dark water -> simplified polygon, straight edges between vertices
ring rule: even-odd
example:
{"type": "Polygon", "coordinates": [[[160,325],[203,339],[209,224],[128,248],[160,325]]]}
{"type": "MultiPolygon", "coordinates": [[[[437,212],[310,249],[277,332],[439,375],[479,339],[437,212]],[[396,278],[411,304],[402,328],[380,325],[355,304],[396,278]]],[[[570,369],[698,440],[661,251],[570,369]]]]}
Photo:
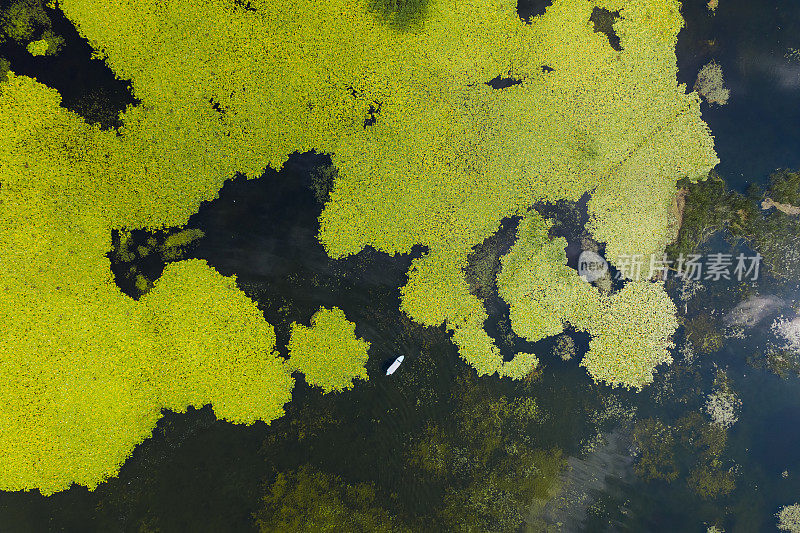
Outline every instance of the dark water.
{"type": "MultiPolygon", "coordinates": [[[[268,425],[237,426],[216,420],[209,406],[182,414],[166,413],[151,438],[137,448],[118,476],[90,492],[80,486],[44,499],[37,493],[0,493],[0,531],[137,531],[147,527],[168,531],[250,531],[265,488],[278,473],[309,465],[341,477],[349,483],[368,482],[377,486],[379,504],[397,517],[430,515],[441,504],[442,488],[420,482],[408,461],[409,443],[422,435],[426,425],[452,426],[454,393],[474,372],[460,360],[444,329],[416,325],[399,311],[399,292],[412,258],[424,251],[392,257],[368,249],[346,260],[330,260],[316,239],[317,219],[322,206],[315,196],[315,173],[329,162],[323,154],[294,155],[280,173],[269,171],[258,180],[233,179],[222,188],[219,199],[204,205],[189,223],[207,234],[191,252],[225,275],[236,274],[240,287],[255,300],[276,329],[279,349],[284,350],[292,321],[306,324],[319,306],[339,306],[357,326],[356,333],[370,342],[369,379],[351,391],[325,396],[299,379],[285,417],[268,425]],[[386,363],[402,352],[407,357],[400,371],[389,379],[383,375],[386,363]]],[[[551,525],[561,523],[563,531],[703,531],[714,522],[730,531],[774,531],[776,511],[800,498],[800,379],[784,379],[747,365],[747,357],[764,351],[769,341],[771,319],[798,299],[797,284],[765,276],[744,293],[736,283],[710,284],[684,307],[686,319],[707,315],[721,319],[744,298],[754,295],[773,296],[783,303],[742,338],[726,338],[721,349],[686,362],[676,353],[674,366],[660,368],[654,384],[638,394],[595,385],[577,364],[588,340],[576,334],[577,357],[565,362],[551,355],[553,340],[527,346],[518,339],[501,341],[507,326],[507,308],[497,299],[486,302],[492,316],[486,326],[507,355],[522,347],[539,353],[544,369],[541,380],[525,388],[496,378],[482,378],[491,392],[533,395],[548,417],[532,437],[540,447],[562,448],[570,463],[560,484],[565,503],[548,503],[544,513],[551,525]],[[643,481],[634,474],[633,423],[618,411],[600,424],[597,411],[614,401],[624,412],[636,408],[636,419],[657,418],[670,425],[690,413],[702,411],[717,369],[726,369],[732,387],[743,402],[738,422],[729,430],[721,461],[737,469],[736,488],[730,495],[703,500],[688,488],[684,474],[674,481],[643,481]],[[599,432],[605,435],[604,443],[590,449],[585,446],[599,432]]],[[[721,0],[715,16],[710,16],[703,1],[684,2],[683,12],[688,21],[678,43],[679,80],[691,87],[700,67],[713,59],[721,64],[732,97],[726,106],[701,108],[716,139],[720,174],[741,191],[750,183],[765,183],[772,169],[800,167],[800,62],[785,58],[789,48],[800,48],[800,3],[721,0]]],[[[66,105],[111,128],[117,111],[132,99],[125,85],[88,58],[88,48],[72,34],[71,43],[57,59],[33,59],[7,44],[2,50],[16,71],[33,75],[63,91],[66,105]]],[[[707,243],[704,250],[731,252],[731,246],[720,236],[707,243]]],[[[533,14],[547,3],[520,2],[533,14]]],[[[691,464],[692,452],[677,458],[691,464]]],[[[675,339],[680,346],[685,335],[682,328],[675,339]]],[[[564,232],[572,244],[576,233],[564,232]]]]}
{"type": "Polygon", "coordinates": [[[800,91],[800,58],[786,59],[789,49],[800,49],[800,3],[793,0],[761,2],[745,0],[721,0],[715,14],[711,16],[704,1],[685,1],[682,10],[687,25],[680,33],[677,49],[680,82],[693,88],[698,70],[712,59],[721,65],[726,85],[731,91],[730,99],[725,106],[702,105],[703,118],[709,125],[716,140],[715,148],[721,161],[717,169],[733,187],[743,191],[749,183],[764,183],[771,172],[778,168],[800,168],[800,91]]]}

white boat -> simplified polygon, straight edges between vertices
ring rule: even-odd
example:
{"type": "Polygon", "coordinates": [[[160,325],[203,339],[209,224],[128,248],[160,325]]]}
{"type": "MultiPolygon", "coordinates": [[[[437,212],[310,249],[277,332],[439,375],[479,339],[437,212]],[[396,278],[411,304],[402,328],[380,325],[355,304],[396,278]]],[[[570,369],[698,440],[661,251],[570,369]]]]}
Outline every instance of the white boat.
{"type": "Polygon", "coordinates": [[[386,372],[386,375],[390,375],[394,373],[399,367],[404,360],[404,356],[402,354],[401,356],[397,357],[394,361],[389,367],[386,372]]]}

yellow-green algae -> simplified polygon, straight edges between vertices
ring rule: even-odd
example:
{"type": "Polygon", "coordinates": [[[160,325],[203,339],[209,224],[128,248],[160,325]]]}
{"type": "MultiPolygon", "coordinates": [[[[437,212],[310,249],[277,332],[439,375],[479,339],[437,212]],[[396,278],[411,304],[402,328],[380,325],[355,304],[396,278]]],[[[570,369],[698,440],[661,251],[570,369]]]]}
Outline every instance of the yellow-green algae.
{"type": "MultiPolygon", "coordinates": [[[[675,305],[663,289],[663,284],[644,281],[631,281],[618,292],[608,296],[581,278],[575,270],[568,267],[564,249],[567,243],[563,238],[549,239],[548,233],[551,223],[532,211],[519,225],[517,240],[508,254],[501,259],[502,269],[498,276],[498,285],[501,296],[509,303],[512,325],[517,334],[533,342],[561,333],[567,323],[592,335],[588,352],[581,363],[594,378],[614,386],[620,385],[639,389],[652,381],[655,366],[672,360],[668,350],[671,346],[670,337],[678,327],[675,305]]],[[[502,376],[505,372],[507,362],[499,369],[502,376]]]]}
{"type": "Polygon", "coordinates": [[[49,43],[44,39],[39,40],[30,42],[27,46],[27,50],[31,55],[36,56],[42,56],[46,54],[49,47],[49,43]]]}
{"type": "Polygon", "coordinates": [[[615,27],[624,50],[617,52],[588,23],[594,3],[581,0],[558,0],[529,26],[518,18],[513,1],[429,2],[424,22],[399,33],[384,25],[364,1],[342,0],[323,3],[251,3],[252,10],[242,10],[226,2],[208,2],[202,12],[186,2],[113,2],[109,5],[87,0],[66,0],[61,7],[120,76],[131,78],[136,96],[145,104],[126,112],[124,133],[134,148],[128,161],[150,160],[150,166],[121,169],[149,184],[158,176],[189,197],[174,204],[176,218],[196,206],[198,198],[215,194],[220,180],[237,170],[257,176],[266,164],[279,168],[291,152],[313,149],[330,153],[340,173],[321,218],[320,240],[333,258],[355,253],[367,245],[389,253],[408,252],[415,243],[428,246],[428,254],[415,262],[403,292],[403,310],[428,326],[446,323],[463,356],[483,375],[501,370],[502,360],[482,326],[487,313],[468,291],[462,271],[471,248],[496,231],[502,218],[522,212],[536,200],[576,199],[590,190],[591,229],[605,243],[612,261],[622,254],[659,252],[675,232],[669,209],[678,177],[700,178],[717,162],[708,130],[700,118],[698,96],[675,83],[674,43],[682,22],[676,0],[601,1],[595,4],[621,13],[615,27]],[[516,76],[522,84],[496,91],[483,82],[500,75],[516,76]],[[374,124],[365,128],[365,118],[378,102],[381,110],[374,124]],[[187,194],[189,174],[198,184],[187,194]],[[224,113],[213,111],[212,99],[224,113]]]}
{"type": "Polygon", "coordinates": [[[235,287],[235,279],[222,277],[200,260],[169,264],[151,291],[137,303],[120,292],[113,281],[107,253],[111,248],[111,230],[133,224],[141,226],[171,225],[169,205],[161,218],[154,215],[157,196],[149,201],[150,217],[133,222],[138,215],[126,210],[125,200],[138,201],[141,190],[131,189],[107,171],[116,135],[89,125],[59,106],[58,94],[28,78],[11,75],[0,91],[0,131],[6,133],[2,138],[0,205],[0,254],[4,267],[0,273],[0,347],[0,421],[0,488],[7,490],[38,488],[44,495],[66,488],[73,482],[92,487],[115,473],[136,444],[148,437],[163,407],[178,411],[212,402],[217,416],[235,422],[269,421],[283,414],[283,404],[289,400],[293,381],[283,361],[273,353],[275,335],[254,303],[235,287]]]}
{"type": "Polygon", "coordinates": [[[320,308],[311,319],[311,326],[307,327],[296,323],[292,324],[289,345],[289,366],[304,373],[306,379],[310,384],[322,387],[325,393],[352,388],[354,379],[368,379],[364,365],[368,358],[369,343],[355,336],[355,324],[347,320],[343,311],[335,307],[331,309],[320,308]]]}
{"type": "Polygon", "coordinates": [[[49,28],[51,23],[50,19],[46,11],[44,2],[37,0],[18,0],[11,3],[0,12],[0,43],[7,38],[17,41],[31,41],[39,28],[49,28]]]}
{"type": "MultiPolygon", "coordinates": [[[[577,199],[591,190],[592,230],[610,254],[657,252],[670,237],[669,207],[677,178],[699,179],[717,162],[710,135],[700,118],[698,97],[675,83],[674,43],[682,22],[676,0],[558,0],[529,26],[517,17],[513,0],[429,1],[424,20],[400,32],[380,19],[365,0],[317,2],[252,1],[248,11],[230,2],[63,0],[58,4],[120,78],[130,79],[139,104],[124,111],[119,131],[102,131],[60,107],[58,93],[12,72],[0,87],[0,285],[2,292],[0,489],[38,488],[47,494],[75,482],[92,487],[115,472],[135,444],[149,435],[161,407],[211,401],[220,415],[241,422],[277,417],[292,385],[279,360],[270,354],[274,338],[253,305],[228,281],[201,263],[174,265],[140,303],[127,298],[114,286],[107,257],[111,229],[179,227],[237,171],[257,177],[267,165],[279,169],[291,153],[314,149],[332,154],[338,178],[321,218],[320,240],[333,258],[355,253],[368,244],[387,253],[408,252],[415,243],[427,246],[428,254],[415,261],[403,293],[402,309],[424,325],[446,324],[465,359],[482,374],[515,373],[525,359],[505,366],[482,325],[487,316],[479,300],[470,294],[462,271],[472,247],[496,231],[502,218],[523,213],[535,200],[577,199]],[[594,5],[621,12],[615,27],[624,50],[617,52],[588,23],[594,5]],[[523,83],[497,91],[483,83],[499,75],[513,76],[523,83]],[[380,111],[372,126],[364,121],[378,102],[380,111]],[[236,377],[216,392],[215,383],[236,377]]],[[[626,310],[647,313],[650,307],[627,306],[626,310]]],[[[601,373],[600,379],[628,379],[601,373]]],[[[641,325],[640,318],[619,325],[641,325]]],[[[598,366],[616,371],[617,363],[598,366]]]]}

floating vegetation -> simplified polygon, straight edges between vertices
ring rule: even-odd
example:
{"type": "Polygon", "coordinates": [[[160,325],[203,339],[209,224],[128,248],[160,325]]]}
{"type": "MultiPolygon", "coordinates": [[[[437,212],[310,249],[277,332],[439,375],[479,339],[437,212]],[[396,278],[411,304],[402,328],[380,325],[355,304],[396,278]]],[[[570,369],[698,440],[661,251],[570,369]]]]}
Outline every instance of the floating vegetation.
{"type": "Polygon", "coordinates": [[[331,309],[321,308],[312,316],[310,328],[294,322],[291,327],[291,335],[288,347],[290,356],[288,364],[291,368],[302,371],[308,383],[321,387],[325,393],[353,388],[355,379],[369,379],[364,366],[368,358],[369,343],[357,337],[355,333],[355,324],[347,320],[343,311],[335,307],[331,309]]]}
{"type": "Polygon", "coordinates": [[[712,423],[724,429],[728,429],[738,421],[738,413],[741,407],[741,401],[731,388],[729,380],[726,374],[723,370],[718,370],[715,379],[713,392],[707,396],[707,401],[705,407],[706,413],[710,416],[712,423]]]}
{"type": "Polygon", "coordinates": [[[724,105],[727,103],[730,95],[729,89],[725,88],[724,83],[722,69],[720,65],[714,61],[703,66],[699,72],[694,87],[695,90],[704,97],[709,104],[724,105]]]}
{"type": "Polygon", "coordinates": [[[777,514],[778,521],[777,525],[778,529],[792,533],[800,533],[800,503],[783,507],[777,514]]]}
{"type": "MultiPolygon", "coordinates": [[[[112,282],[107,260],[98,262],[94,255],[108,247],[108,232],[94,234],[101,244],[95,249],[70,248],[72,243],[50,238],[47,243],[61,243],[58,263],[30,258],[37,249],[17,239],[35,237],[28,231],[18,234],[2,233],[0,253],[6,262],[0,281],[11,298],[1,300],[0,312],[7,337],[2,349],[15,357],[5,357],[0,380],[4,393],[2,408],[17,415],[3,418],[0,434],[0,488],[5,491],[37,488],[46,495],[78,483],[91,488],[116,473],[135,446],[150,435],[164,408],[183,413],[189,406],[201,407],[212,402],[216,416],[233,422],[250,424],[257,420],[269,421],[283,414],[283,405],[290,399],[293,380],[273,351],[275,339],[272,327],[265,321],[259,308],[236,287],[235,278],[223,277],[201,260],[170,263],[150,291],[137,302],[121,293],[112,282]],[[48,299],[32,298],[39,293],[34,289],[50,291],[48,299]],[[28,284],[10,282],[23,275],[28,284]],[[80,291],[87,284],[92,291],[80,291]]],[[[53,226],[30,225],[42,232],[60,231],[53,226]]]]}
{"type": "Polygon", "coordinates": [[[576,355],[576,348],[574,340],[569,335],[562,333],[556,337],[556,342],[554,348],[554,354],[556,355],[564,361],[569,361],[576,355]]]}
{"type": "Polygon", "coordinates": [[[184,259],[204,233],[195,227],[190,229],[166,230],[154,232],[136,231],[132,232],[123,230],[115,233],[112,237],[112,250],[109,254],[112,261],[111,268],[116,277],[116,282],[124,292],[137,299],[150,290],[166,264],[184,259]]]}
{"type": "Polygon", "coordinates": [[[782,348],[785,350],[800,353],[800,313],[797,316],[786,318],[782,316],[776,319],[772,324],[771,329],[780,340],[784,343],[782,348]]]}
{"type": "Polygon", "coordinates": [[[0,40],[12,39],[22,44],[35,40],[35,36],[49,30],[52,23],[47,12],[48,8],[45,1],[38,0],[16,0],[0,11],[0,40]]]}
{"type": "Polygon", "coordinates": [[[380,20],[399,30],[408,30],[423,22],[430,4],[431,0],[368,0],[368,8],[377,15],[380,20]]]}
{"type": "MultiPolygon", "coordinates": [[[[428,251],[413,264],[402,292],[402,310],[421,324],[447,327],[463,358],[481,375],[499,373],[521,378],[533,355],[505,362],[483,327],[488,314],[467,286],[463,271],[472,248],[497,231],[503,219],[524,214],[535,201],[576,200],[591,190],[589,229],[611,257],[659,252],[672,238],[675,179],[700,180],[718,161],[696,94],[686,94],[675,78],[675,44],[682,22],[677,1],[658,0],[621,6],[616,30],[623,51],[614,51],[605,35],[592,32],[590,2],[560,1],[529,25],[521,23],[513,4],[430,2],[423,21],[407,33],[380,23],[363,2],[253,2],[240,8],[229,2],[60,0],[58,7],[119,79],[129,79],[138,102],[126,108],[113,129],[103,130],[62,106],[62,94],[32,78],[9,71],[0,88],[0,230],[2,335],[0,383],[8,384],[0,409],[17,414],[0,427],[0,489],[60,490],[75,482],[91,487],[114,474],[135,445],[148,436],[161,411],[211,403],[219,417],[246,424],[281,416],[294,382],[274,350],[275,334],[255,304],[228,279],[201,261],[172,261],[157,280],[130,273],[139,301],[132,300],[115,286],[108,259],[113,231],[180,227],[236,173],[258,178],[266,168],[280,169],[294,152],[329,152],[338,176],[320,218],[319,238],[329,256],[340,259],[370,246],[387,254],[407,253],[420,244],[428,251]],[[499,76],[523,82],[497,91],[484,83],[499,76]],[[67,431],[55,421],[74,420],[67,431]]],[[[660,284],[631,284],[600,302],[596,324],[579,324],[596,337],[584,363],[597,380],[639,388],[652,379],[653,367],[666,361],[676,311],[660,284]]],[[[3,22],[7,35],[41,40],[29,31],[41,17],[27,0],[3,22]]],[[[420,2],[390,2],[384,13],[398,21],[420,11],[420,2]]],[[[552,264],[562,266],[563,249],[552,264]]]]}
{"type": "Polygon", "coordinates": [[[563,332],[567,324],[592,335],[588,351],[581,363],[595,380],[612,385],[639,389],[652,381],[656,366],[672,361],[668,350],[672,345],[670,338],[678,326],[675,306],[664,290],[662,282],[630,281],[619,291],[607,296],[581,278],[575,270],[568,267],[564,249],[567,241],[562,237],[551,240],[547,234],[552,224],[535,212],[530,212],[519,224],[516,243],[501,260],[502,268],[497,280],[500,295],[509,302],[511,323],[517,334],[532,342],[563,332]]]}
{"type": "Polygon", "coordinates": [[[316,200],[319,204],[324,205],[330,197],[330,193],[333,188],[337,174],[336,168],[332,164],[318,166],[312,173],[312,188],[316,200]]]}

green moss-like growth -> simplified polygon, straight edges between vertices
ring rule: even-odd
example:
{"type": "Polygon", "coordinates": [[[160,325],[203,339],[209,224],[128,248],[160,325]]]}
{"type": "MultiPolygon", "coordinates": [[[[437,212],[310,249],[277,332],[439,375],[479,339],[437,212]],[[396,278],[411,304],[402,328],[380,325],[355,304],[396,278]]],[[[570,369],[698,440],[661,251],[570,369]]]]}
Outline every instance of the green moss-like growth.
{"type": "Polygon", "coordinates": [[[562,334],[556,337],[556,342],[554,348],[554,354],[564,361],[570,361],[576,354],[576,346],[572,337],[566,334],[562,334]]]}
{"type": "Polygon", "coordinates": [[[331,309],[320,308],[311,319],[311,326],[307,327],[296,323],[292,324],[289,345],[289,364],[293,369],[301,371],[310,384],[322,387],[325,392],[345,390],[353,387],[355,379],[369,379],[364,366],[368,358],[369,343],[355,336],[355,324],[347,320],[343,311],[335,307],[331,309]]]}
{"type": "Polygon", "coordinates": [[[35,41],[30,42],[27,46],[27,50],[31,55],[36,56],[42,56],[46,54],[49,47],[48,42],[42,38],[41,40],[35,41]]]}
{"type": "Polygon", "coordinates": [[[183,411],[188,405],[199,406],[212,403],[217,416],[233,422],[250,424],[258,420],[269,421],[283,415],[283,404],[290,400],[293,381],[284,367],[283,360],[272,352],[276,335],[254,302],[247,298],[235,285],[235,278],[224,278],[198,259],[169,264],[151,291],[140,300],[151,313],[158,336],[153,345],[159,357],[148,369],[159,388],[163,405],[175,411],[183,411]]]}
{"type": "Polygon", "coordinates": [[[276,480],[270,485],[263,498],[261,507],[254,515],[256,525],[259,531],[265,533],[338,532],[342,531],[391,532],[410,531],[400,525],[383,509],[377,504],[374,486],[366,484],[347,484],[337,477],[303,466],[295,472],[279,473],[276,480]]]}
{"type": "Polygon", "coordinates": [[[183,248],[203,237],[205,233],[201,230],[196,228],[192,228],[173,233],[166,237],[160,247],[162,251],[170,249],[183,248]]]}
{"type": "Polygon", "coordinates": [[[671,337],[677,328],[676,311],[674,304],[664,290],[662,284],[639,281],[627,283],[621,291],[603,299],[603,309],[597,318],[591,319],[588,330],[593,335],[588,352],[581,363],[596,380],[606,382],[613,386],[620,385],[640,389],[653,380],[653,374],[657,365],[673,361],[668,349],[673,347],[671,337]]]}
{"type": "Polygon", "coordinates": [[[19,42],[23,42],[32,40],[35,34],[43,28],[49,28],[51,22],[46,10],[44,1],[40,0],[16,0],[6,7],[0,10],[0,26],[3,36],[19,42]]]}
{"type": "Polygon", "coordinates": [[[325,165],[317,168],[313,171],[311,176],[312,180],[311,186],[316,200],[319,204],[324,205],[330,197],[330,193],[333,188],[337,174],[336,166],[331,165],[325,165]]]}
{"type": "Polygon", "coordinates": [[[534,354],[522,353],[517,353],[512,360],[503,364],[497,373],[502,377],[508,377],[519,380],[525,378],[537,369],[539,363],[538,359],[534,354]]]}
{"type": "MultiPolygon", "coordinates": [[[[29,79],[11,74],[0,89],[0,128],[1,132],[0,247],[3,266],[0,276],[0,333],[6,341],[0,347],[0,412],[9,414],[0,418],[0,490],[38,489],[46,495],[78,483],[92,488],[116,472],[135,446],[150,434],[164,407],[176,410],[212,403],[218,416],[237,422],[270,421],[283,413],[283,405],[290,397],[293,380],[273,352],[275,336],[255,304],[237,289],[233,279],[223,277],[202,261],[172,263],[148,294],[137,302],[122,294],[113,281],[107,252],[111,249],[111,230],[126,227],[140,214],[127,203],[141,192],[128,188],[123,177],[109,171],[109,154],[118,136],[89,125],[59,106],[58,94],[29,79]]],[[[156,200],[148,200],[151,226],[167,225],[156,200]]],[[[127,245],[119,250],[126,257],[133,253],[127,245]]]]}
{"type": "Polygon", "coordinates": [[[465,359],[481,374],[493,374],[503,367],[502,357],[482,327],[487,314],[465,283],[463,272],[470,250],[497,230],[502,219],[521,214],[537,200],[576,199],[593,190],[589,208],[594,236],[605,243],[613,261],[621,254],[658,252],[671,237],[670,210],[677,177],[700,178],[717,162],[707,128],[700,118],[699,99],[676,84],[674,46],[682,22],[677,1],[613,2],[622,52],[613,51],[604,35],[591,31],[592,4],[581,0],[561,0],[528,25],[520,21],[513,3],[429,1],[423,22],[408,32],[387,31],[376,11],[395,18],[420,11],[420,2],[393,2],[370,6],[352,0],[312,3],[253,2],[252,10],[235,9],[227,2],[210,2],[201,10],[186,2],[99,3],[95,0],[65,0],[59,5],[120,77],[129,78],[142,105],[125,112],[123,133],[111,159],[114,175],[135,185],[124,189],[160,199],[155,206],[135,196],[116,199],[135,227],[153,220],[178,226],[235,171],[258,176],[267,164],[278,169],[292,152],[313,149],[330,153],[339,175],[320,219],[320,240],[333,258],[353,254],[368,245],[388,253],[406,252],[419,243],[431,251],[415,262],[403,291],[402,309],[416,320],[431,326],[446,324],[465,359]],[[524,82],[499,91],[484,82],[509,75],[524,82]],[[364,120],[379,101],[380,113],[368,127],[364,120]],[[191,39],[192,54],[186,54],[186,38],[202,34],[204,39],[191,39]],[[212,99],[225,111],[223,118],[209,103],[212,99]]]}
{"type": "Polygon", "coordinates": [[[112,240],[113,249],[110,255],[113,260],[113,268],[116,274],[118,283],[132,296],[140,297],[152,288],[154,280],[160,273],[165,263],[175,262],[185,258],[194,243],[205,235],[201,230],[194,228],[180,230],[168,229],[156,232],[130,231],[123,230],[117,233],[112,240]]]}
{"type": "Polygon", "coordinates": [[[508,254],[502,258],[502,270],[498,276],[498,285],[501,296],[510,304],[512,325],[516,333],[530,341],[561,333],[567,323],[593,335],[589,351],[581,362],[595,380],[638,389],[651,382],[656,367],[671,360],[668,350],[672,345],[670,339],[677,327],[675,306],[663,289],[662,284],[643,281],[631,281],[617,293],[607,296],[579,277],[576,271],[568,267],[564,248],[567,242],[562,238],[552,240],[547,236],[550,224],[535,213],[529,213],[519,226],[518,239],[508,254]]]}
{"type": "Polygon", "coordinates": [[[385,23],[399,30],[408,30],[421,23],[424,19],[431,0],[368,0],[368,9],[376,14],[379,19],[385,23]]]}

